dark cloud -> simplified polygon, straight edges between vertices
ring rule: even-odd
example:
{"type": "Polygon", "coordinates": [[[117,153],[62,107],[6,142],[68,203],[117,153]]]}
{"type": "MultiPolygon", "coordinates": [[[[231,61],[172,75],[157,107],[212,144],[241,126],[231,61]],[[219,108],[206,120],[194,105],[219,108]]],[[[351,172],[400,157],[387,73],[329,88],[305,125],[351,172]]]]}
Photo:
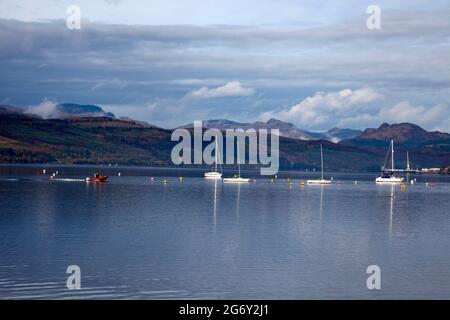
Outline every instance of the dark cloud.
{"type": "MultiPolygon", "coordinates": [[[[189,122],[196,117],[227,117],[238,120],[254,120],[265,112],[280,112],[321,91],[336,92],[346,89],[372,88],[386,97],[384,103],[394,106],[401,101],[410,101],[412,105],[430,106],[450,104],[450,13],[434,12],[397,12],[384,13],[381,30],[371,31],[366,28],[364,15],[344,23],[305,29],[272,27],[224,26],[147,26],[113,25],[83,21],[81,30],[67,30],[65,21],[35,22],[22,22],[11,20],[0,20],[0,99],[23,105],[36,105],[46,98],[62,102],[94,103],[122,110],[119,114],[134,116],[162,125],[189,122]],[[184,101],[186,94],[200,89],[209,92],[235,81],[259,94],[221,98],[184,101]]],[[[337,119],[336,123],[345,123],[345,119],[337,119]]]]}

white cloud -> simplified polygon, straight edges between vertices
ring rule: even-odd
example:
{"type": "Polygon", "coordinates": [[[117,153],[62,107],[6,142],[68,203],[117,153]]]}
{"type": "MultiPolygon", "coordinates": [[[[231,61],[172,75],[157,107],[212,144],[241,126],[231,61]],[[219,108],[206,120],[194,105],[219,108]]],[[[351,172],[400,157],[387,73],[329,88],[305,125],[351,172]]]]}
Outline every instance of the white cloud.
{"type": "Polygon", "coordinates": [[[450,121],[449,106],[445,104],[438,104],[431,107],[420,105],[413,105],[407,101],[401,101],[392,105],[387,103],[384,95],[370,88],[364,88],[354,91],[347,89],[331,93],[318,92],[286,110],[266,112],[260,115],[260,119],[265,121],[271,118],[276,118],[282,120],[291,122],[302,128],[317,130],[323,130],[328,129],[334,126],[356,128],[376,127],[384,122],[393,123],[410,122],[421,126],[430,130],[436,130],[450,132],[450,121]]]}
{"type": "Polygon", "coordinates": [[[24,112],[37,115],[45,119],[53,118],[57,118],[61,115],[60,114],[57,108],[58,103],[47,99],[44,99],[40,104],[36,106],[30,107],[24,112]]]}
{"type": "Polygon", "coordinates": [[[91,89],[92,91],[104,89],[117,89],[122,90],[127,87],[128,83],[127,81],[123,81],[117,78],[112,78],[114,79],[106,79],[99,82],[94,85],[91,89]]]}
{"type": "Polygon", "coordinates": [[[125,1],[121,0],[106,0],[104,1],[108,4],[115,5],[117,5],[125,1]]]}
{"type": "Polygon", "coordinates": [[[288,109],[277,112],[269,112],[263,113],[260,117],[263,121],[272,118],[276,118],[281,120],[293,122],[301,127],[313,129],[325,126],[333,126],[337,119],[341,119],[343,116],[353,114],[358,110],[367,110],[373,107],[372,103],[384,99],[383,95],[369,88],[364,88],[353,91],[349,89],[345,89],[337,92],[326,93],[322,92],[318,92],[288,109]]]}
{"type": "MultiPolygon", "coordinates": [[[[418,7],[409,6],[396,13],[386,11],[383,16],[383,29],[374,33],[365,28],[365,10],[360,10],[361,17],[351,16],[347,23],[318,24],[314,26],[274,25],[239,26],[215,25],[158,25],[154,20],[146,18],[152,25],[127,25],[86,22],[83,33],[74,37],[60,20],[31,23],[0,19],[0,63],[3,74],[15,74],[0,80],[0,97],[10,97],[9,105],[36,105],[47,95],[59,101],[85,102],[104,105],[123,104],[122,114],[143,117],[149,122],[167,126],[172,122],[183,123],[188,119],[225,117],[241,121],[251,121],[262,112],[272,111],[265,115],[285,115],[286,119],[308,129],[323,130],[339,125],[361,128],[380,125],[378,121],[398,122],[397,118],[386,113],[400,101],[410,101],[410,115],[420,108],[433,110],[427,117],[437,122],[418,117],[421,122],[429,123],[428,129],[450,127],[443,124],[448,112],[444,109],[440,118],[432,116],[439,105],[450,106],[450,42],[446,41],[450,35],[450,10],[422,11],[418,7]],[[369,102],[372,96],[362,91],[339,90],[346,88],[358,89],[366,87],[375,88],[387,98],[369,102]],[[160,99],[168,101],[148,110],[146,102],[160,99]],[[295,112],[289,108],[309,95],[309,100],[300,103],[303,110],[295,112]],[[244,93],[244,98],[233,99],[233,104],[216,96],[235,96],[244,93]],[[245,90],[231,90],[228,82],[239,78],[243,83],[234,86],[245,90]],[[382,107],[387,118],[382,120],[379,114],[382,107]],[[143,108],[141,114],[133,108],[143,108]],[[42,77],[44,70],[48,77],[42,77]],[[273,106],[287,107],[277,109],[273,106]]],[[[117,6],[108,6],[117,11],[129,6],[122,3],[117,6]]]]}
{"type": "Polygon", "coordinates": [[[343,126],[360,127],[362,123],[366,126],[377,126],[383,122],[394,123],[408,122],[416,124],[428,129],[429,130],[437,130],[446,132],[450,132],[450,115],[448,112],[449,106],[443,104],[439,104],[431,107],[420,106],[416,106],[407,101],[401,101],[392,106],[388,106],[382,107],[376,114],[361,113],[357,113],[352,116],[347,117],[340,120],[340,125],[343,126]]]}
{"type": "Polygon", "coordinates": [[[194,90],[187,95],[194,98],[202,98],[200,99],[227,97],[234,97],[249,96],[255,94],[255,89],[251,88],[244,87],[239,81],[231,81],[222,86],[217,87],[211,89],[207,87],[203,87],[197,90],[194,90]]]}

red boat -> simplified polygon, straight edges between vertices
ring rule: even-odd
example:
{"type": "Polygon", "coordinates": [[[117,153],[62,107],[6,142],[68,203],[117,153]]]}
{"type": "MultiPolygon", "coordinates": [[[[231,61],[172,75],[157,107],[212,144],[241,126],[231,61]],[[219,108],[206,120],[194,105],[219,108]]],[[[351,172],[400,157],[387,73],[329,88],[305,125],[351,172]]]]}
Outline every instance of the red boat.
{"type": "Polygon", "coordinates": [[[99,174],[95,174],[94,177],[88,178],[86,178],[86,181],[89,182],[106,182],[108,178],[108,176],[104,176],[99,174]]]}

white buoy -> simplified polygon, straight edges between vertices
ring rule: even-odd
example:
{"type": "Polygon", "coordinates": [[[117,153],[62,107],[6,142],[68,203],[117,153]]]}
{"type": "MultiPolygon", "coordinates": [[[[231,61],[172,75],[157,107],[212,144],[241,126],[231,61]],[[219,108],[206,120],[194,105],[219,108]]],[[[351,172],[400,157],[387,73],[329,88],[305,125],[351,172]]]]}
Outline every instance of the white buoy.
{"type": "Polygon", "coordinates": [[[118,176],[121,176],[121,173],[119,171],[118,176]]]}
{"type": "Polygon", "coordinates": [[[42,172],[44,174],[46,174],[46,169],[43,169],[42,172]]]}
{"type": "Polygon", "coordinates": [[[410,183],[412,186],[414,184],[414,180],[411,180],[410,183]]]}

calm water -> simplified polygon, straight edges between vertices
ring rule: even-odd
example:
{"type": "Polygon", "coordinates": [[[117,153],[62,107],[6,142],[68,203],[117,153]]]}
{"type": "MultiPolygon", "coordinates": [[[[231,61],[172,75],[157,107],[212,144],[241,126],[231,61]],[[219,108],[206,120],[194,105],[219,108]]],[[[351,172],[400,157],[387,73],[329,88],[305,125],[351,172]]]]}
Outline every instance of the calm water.
{"type": "MultiPolygon", "coordinates": [[[[450,177],[417,176],[417,183],[402,191],[399,186],[376,186],[373,175],[334,175],[336,183],[330,186],[300,186],[300,181],[308,176],[302,172],[281,174],[275,182],[257,177],[256,182],[240,185],[204,180],[200,170],[121,168],[103,168],[101,172],[112,175],[107,185],[88,184],[82,181],[51,181],[41,173],[43,166],[0,166],[0,298],[36,298],[193,299],[239,299],[370,298],[450,298],[450,177]],[[381,267],[382,290],[367,290],[366,285],[366,267],[374,263],[381,267]],[[81,267],[81,290],[66,290],[66,267],[73,264],[81,267]],[[289,187],[288,176],[294,179],[295,187],[289,187]],[[162,179],[168,179],[168,185],[162,184],[162,179]],[[426,186],[424,182],[433,182],[433,186],[426,186]]],[[[101,169],[84,167],[47,167],[47,174],[59,170],[59,178],[82,179],[101,169]]],[[[256,172],[244,172],[248,176],[254,177],[256,172]]]]}

